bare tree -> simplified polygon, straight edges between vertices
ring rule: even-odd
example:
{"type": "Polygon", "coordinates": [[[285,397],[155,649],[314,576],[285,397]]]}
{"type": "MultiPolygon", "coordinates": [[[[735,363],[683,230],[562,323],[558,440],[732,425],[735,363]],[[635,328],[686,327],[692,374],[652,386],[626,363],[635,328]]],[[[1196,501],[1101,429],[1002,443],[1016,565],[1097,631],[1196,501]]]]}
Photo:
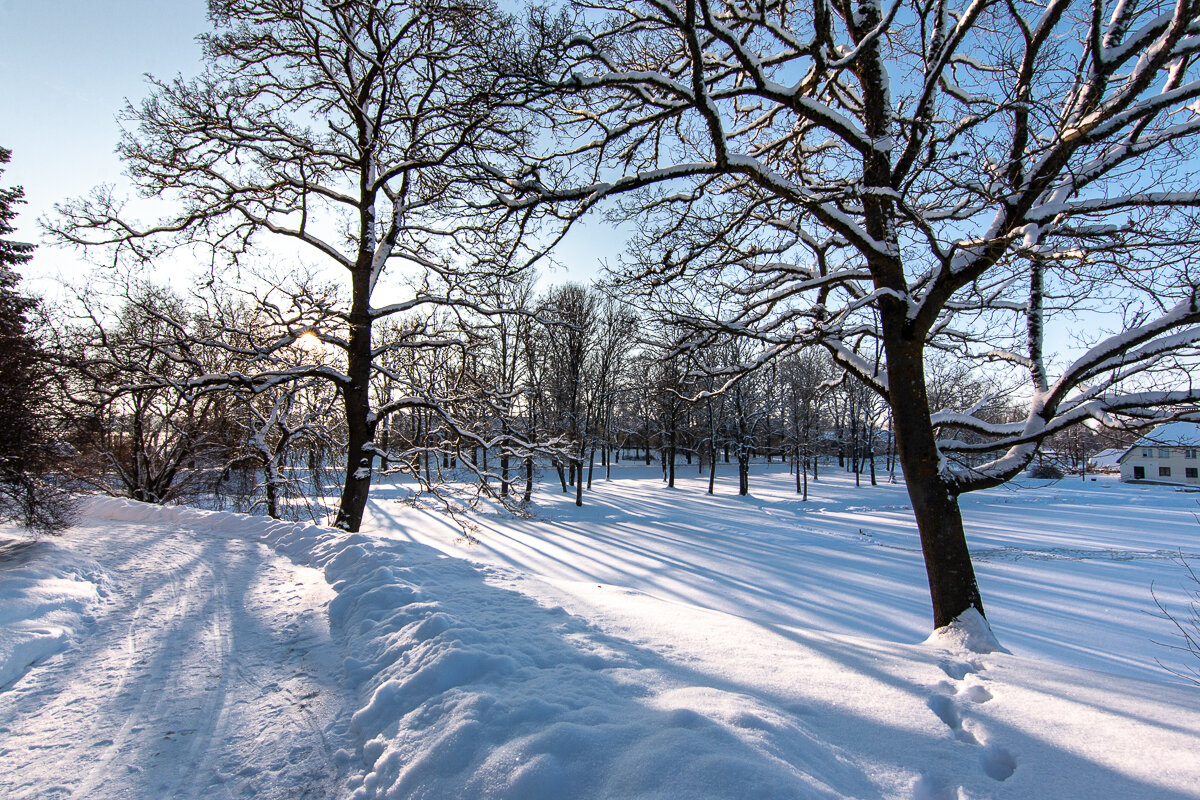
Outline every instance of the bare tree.
{"type": "Polygon", "coordinates": [[[612,455],[610,451],[614,445],[613,418],[615,408],[629,365],[629,357],[634,347],[638,318],[627,305],[611,297],[598,300],[596,337],[588,368],[592,375],[590,386],[591,397],[589,404],[593,410],[594,428],[589,459],[588,487],[591,487],[596,444],[602,447],[602,461],[606,469],[606,476],[611,476],[612,455]]]}
{"type": "Polygon", "coordinates": [[[812,349],[788,356],[781,364],[786,395],[786,409],[789,425],[789,443],[792,448],[796,482],[796,491],[804,501],[808,501],[808,478],[810,467],[820,451],[821,439],[825,433],[821,426],[823,398],[835,383],[832,366],[823,351],[812,349]]]}
{"type": "Polygon", "coordinates": [[[695,1],[621,3],[578,1],[573,20],[539,28],[549,65],[512,65],[555,91],[552,113],[563,147],[537,161],[537,181],[515,180],[503,201],[512,210],[553,201],[567,218],[604,204],[613,215],[638,217],[642,235],[622,277],[668,308],[677,294],[694,294],[695,326],[753,336],[781,350],[816,341],[890,404],[901,463],[922,540],[936,628],[973,607],[983,612],[957,500],[959,493],[1004,482],[1029,464],[1041,440],[1077,423],[1127,412],[1148,418],[1200,397],[1187,360],[1200,337],[1195,225],[1200,41],[1200,0],[1050,0],[1044,3],[977,0],[960,7],[944,2],[817,0],[808,3],[695,1]],[[1025,412],[1017,422],[999,424],[980,413],[932,408],[924,369],[929,348],[989,369],[1025,375],[1025,412]],[[1081,354],[1056,364],[1047,353],[1047,330],[1082,311],[1097,312],[1106,331],[1086,342],[1081,354]],[[731,313],[704,313],[730,292],[744,299],[731,313]],[[952,428],[978,433],[978,442],[937,434],[952,428]]]}
{"type": "Polygon", "coordinates": [[[227,413],[233,398],[186,391],[188,381],[209,367],[198,358],[180,359],[173,356],[180,331],[190,331],[189,339],[199,338],[196,316],[183,300],[169,290],[142,282],[122,282],[116,295],[100,290],[104,283],[94,280],[86,291],[78,290],[78,309],[60,312],[48,354],[53,364],[65,440],[77,451],[73,459],[64,459],[64,467],[79,483],[116,495],[159,504],[196,496],[202,491],[205,467],[216,467],[219,474],[242,439],[227,413]]]}
{"type": "Polygon", "coordinates": [[[539,303],[539,314],[547,321],[542,327],[542,341],[538,349],[543,362],[541,367],[542,387],[546,394],[544,406],[550,416],[545,421],[552,432],[570,442],[569,480],[564,481],[575,487],[576,505],[582,505],[583,481],[583,465],[592,433],[591,429],[594,413],[593,395],[589,390],[589,368],[598,328],[597,296],[582,285],[569,283],[548,290],[539,303]]]}
{"type": "Polygon", "coordinates": [[[519,313],[502,313],[483,318],[480,325],[485,342],[481,349],[484,362],[484,374],[481,384],[500,435],[500,496],[506,498],[510,494],[512,460],[523,455],[513,445],[519,442],[526,445],[533,438],[528,436],[530,407],[522,400],[528,397],[528,374],[524,349],[529,341],[529,328],[535,322],[530,314],[532,310],[533,274],[526,273],[513,280],[497,278],[490,290],[490,303],[495,308],[519,313]]]}
{"type": "Polygon", "coordinates": [[[319,377],[334,383],[342,401],[347,440],[345,478],[336,525],[353,531],[360,525],[372,476],[377,421],[409,402],[372,407],[371,385],[378,354],[372,333],[378,320],[430,304],[446,305],[472,293],[474,276],[514,263],[510,240],[473,200],[478,181],[492,178],[508,153],[528,138],[514,108],[515,97],[487,66],[503,25],[492,5],[431,0],[368,0],[352,3],[298,3],[293,0],[209,0],[209,12],[217,30],[201,37],[208,68],[196,79],[156,80],[149,99],[124,111],[127,129],[118,150],[141,193],[159,198],[173,210],[160,220],[142,225],[107,189],[62,207],[51,228],[64,241],[114,253],[106,257],[150,259],[170,248],[210,249],[215,257],[241,263],[264,240],[283,242],[341,272],[348,290],[336,311],[337,326],[318,334],[344,355],[341,370],[322,365],[289,370],[293,378],[319,377]],[[404,274],[409,287],[392,301],[375,302],[376,292],[389,272],[404,274]]]}

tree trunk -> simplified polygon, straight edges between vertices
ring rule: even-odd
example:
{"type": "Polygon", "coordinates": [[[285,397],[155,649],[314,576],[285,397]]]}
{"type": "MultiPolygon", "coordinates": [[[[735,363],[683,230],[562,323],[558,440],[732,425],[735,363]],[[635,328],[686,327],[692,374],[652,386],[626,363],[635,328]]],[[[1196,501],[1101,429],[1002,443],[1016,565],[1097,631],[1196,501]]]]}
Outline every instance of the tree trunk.
{"type": "Polygon", "coordinates": [[[369,311],[370,281],[370,262],[368,253],[365,269],[360,262],[353,274],[352,302],[349,318],[350,328],[347,355],[347,382],[341,386],[347,426],[347,445],[345,482],[334,526],[350,532],[357,532],[360,528],[368,497],[372,474],[374,421],[370,405],[370,382],[372,358],[371,337],[372,322],[369,311]]]}
{"type": "MultiPolygon", "coordinates": [[[[380,448],[382,452],[379,455],[381,472],[389,468],[389,461],[386,454],[389,452],[391,438],[390,435],[391,423],[390,425],[390,414],[382,419],[381,444],[380,448]]],[[[379,423],[376,424],[378,429],[379,423]]]]}
{"type": "Polygon", "coordinates": [[[675,485],[676,437],[676,429],[674,417],[672,418],[670,430],[670,435],[669,448],[667,454],[669,458],[668,487],[673,489],[675,485]]]}
{"type": "Polygon", "coordinates": [[[583,480],[582,446],[581,451],[574,461],[572,466],[572,470],[575,476],[575,487],[576,491],[575,500],[575,504],[578,508],[582,506],[583,480]]]}
{"type": "Polygon", "coordinates": [[[905,308],[894,314],[883,314],[888,376],[894,417],[897,452],[919,530],[931,597],[934,628],[944,627],[972,606],[982,614],[984,610],[964,532],[961,513],[957,500],[939,475],[939,455],[928,409],[921,343],[904,341],[901,334],[905,308]]]}
{"type": "Polygon", "coordinates": [[[534,470],[532,457],[526,457],[525,462],[526,482],[523,497],[523,501],[528,504],[531,500],[533,484],[533,474],[534,470]]]}
{"type": "Polygon", "coordinates": [[[263,459],[264,464],[265,486],[268,515],[273,519],[280,519],[279,501],[279,487],[282,482],[282,471],[276,461],[269,455],[263,459]]]}

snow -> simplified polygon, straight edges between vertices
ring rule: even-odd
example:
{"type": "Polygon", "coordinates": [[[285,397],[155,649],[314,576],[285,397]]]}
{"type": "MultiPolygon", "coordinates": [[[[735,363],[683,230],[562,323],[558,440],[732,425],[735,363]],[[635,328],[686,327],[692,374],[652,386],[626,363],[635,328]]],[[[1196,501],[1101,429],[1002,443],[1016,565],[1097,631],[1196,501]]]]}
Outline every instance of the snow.
{"type": "Polygon", "coordinates": [[[1127,448],[1109,448],[1098,453],[1088,459],[1089,468],[1100,470],[1113,471],[1119,470],[1120,458],[1127,452],[1127,448]]]}
{"type": "MultiPolygon", "coordinates": [[[[83,523],[58,542],[38,542],[34,556],[15,570],[0,564],[0,594],[8,604],[39,595],[39,606],[27,605],[26,626],[62,624],[71,647],[55,655],[44,649],[36,665],[10,663],[18,676],[0,695],[0,796],[14,800],[50,798],[308,798],[332,796],[340,776],[335,745],[346,737],[339,725],[343,689],[333,678],[338,660],[323,609],[332,592],[317,570],[294,565],[243,533],[248,518],[203,516],[199,513],[112,500],[95,502],[83,523]],[[79,577],[69,583],[54,575],[69,570],[79,577]],[[75,621],[64,623],[65,610],[75,610],[75,621]]],[[[15,622],[7,612],[2,628],[6,639],[15,622]]]]}
{"type": "Polygon", "coordinates": [[[863,485],[827,466],[802,504],[786,468],[755,466],[750,497],[738,498],[725,478],[709,498],[705,479],[681,475],[668,491],[649,468],[621,466],[586,495],[582,509],[546,484],[527,519],[487,509],[471,515],[470,537],[434,508],[406,502],[405,486],[378,486],[362,534],[220,513],[98,499],[80,528],[20,563],[0,562],[1,632],[60,624],[66,649],[18,666],[0,697],[0,795],[8,797],[109,797],[590,798],[1154,798],[1200,798],[1200,692],[1155,663],[1172,659],[1170,622],[1156,617],[1151,588],[1168,609],[1180,609],[1188,588],[1175,553],[1200,558],[1196,495],[1157,486],[1123,486],[1113,480],[1037,482],[961,498],[989,618],[970,612],[930,637],[923,568],[903,487],[863,485]]]}
{"type": "Polygon", "coordinates": [[[1008,652],[999,643],[985,617],[972,607],[958,617],[950,624],[933,632],[926,642],[953,650],[961,650],[972,653],[985,654],[996,652],[1008,652]]]}
{"type": "Polygon", "coordinates": [[[92,611],[105,593],[103,573],[95,562],[79,557],[69,549],[49,541],[26,541],[16,538],[0,538],[0,566],[4,578],[0,585],[0,689],[8,687],[32,664],[64,649],[92,622],[92,611]]]}

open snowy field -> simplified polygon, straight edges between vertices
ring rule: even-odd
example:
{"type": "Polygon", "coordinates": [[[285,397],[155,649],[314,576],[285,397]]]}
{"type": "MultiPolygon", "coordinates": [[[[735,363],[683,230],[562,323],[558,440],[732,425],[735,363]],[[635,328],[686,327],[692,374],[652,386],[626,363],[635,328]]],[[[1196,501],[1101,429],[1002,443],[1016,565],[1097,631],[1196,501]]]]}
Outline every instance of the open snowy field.
{"type": "Polygon", "coordinates": [[[964,513],[990,620],[1003,651],[972,627],[928,641],[928,599],[915,531],[902,487],[862,485],[829,467],[803,504],[784,466],[756,466],[747,499],[723,481],[712,498],[688,474],[668,491],[649,468],[623,465],[585,497],[583,509],[545,483],[529,519],[482,512],[464,516],[471,538],[438,511],[403,502],[403,487],[379,487],[363,534],[103,499],[68,537],[0,555],[0,795],[8,797],[290,797],[555,799],[566,798],[1022,798],[1200,798],[1200,691],[1155,663],[1183,668],[1170,623],[1158,617],[1150,586],[1167,608],[1180,611],[1189,586],[1177,553],[1200,562],[1200,494],[1071,479],[963,497],[964,513]]]}

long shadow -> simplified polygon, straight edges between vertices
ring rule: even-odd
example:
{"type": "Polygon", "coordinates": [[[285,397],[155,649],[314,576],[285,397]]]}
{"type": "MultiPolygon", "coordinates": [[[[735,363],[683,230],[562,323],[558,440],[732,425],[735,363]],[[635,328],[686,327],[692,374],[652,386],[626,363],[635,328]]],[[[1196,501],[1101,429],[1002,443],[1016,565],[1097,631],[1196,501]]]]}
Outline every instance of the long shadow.
{"type": "Polygon", "coordinates": [[[993,725],[993,738],[1009,749],[969,746],[940,728],[934,712],[924,708],[931,689],[881,666],[879,655],[860,643],[807,636],[778,627],[763,631],[764,640],[779,635],[835,667],[836,675],[813,676],[868,693],[885,687],[928,716],[928,724],[914,729],[911,712],[860,714],[873,703],[806,696],[804,685],[763,689],[728,673],[715,674],[603,632],[558,608],[545,608],[521,593],[491,584],[479,570],[420,543],[359,538],[331,563],[331,578],[346,581],[332,614],[356,660],[364,706],[354,717],[370,793],[398,797],[746,798],[879,798],[896,796],[897,784],[908,783],[912,796],[935,800],[964,785],[971,796],[989,796],[1007,779],[1006,796],[1052,796],[1060,800],[1098,796],[1166,800],[1188,797],[1120,773],[1101,760],[1089,761],[1063,746],[1003,725],[993,725]],[[1046,767],[1059,763],[1081,782],[1067,790],[1041,794],[1038,787],[1061,783],[1046,767]]]}
{"type": "MultiPolygon", "coordinates": [[[[538,518],[523,521],[489,513],[480,516],[479,544],[469,548],[443,547],[450,553],[555,580],[590,581],[627,587],[664,599],[704,606],[771,624],[798,624],[835,633],[864,633],[901,644],[925,638],[929,617],[926,579],[907,496],[902,485],[854,488],[852,479],[832,475],[810,485],[813,498],[807,505],[788,491],[786,470],[778,467],[757,478],[749,498],[730,496],[733,487],[718,483],[719,496],[706,495],[704,482],[684,478],[675,492],[657,486],[651,471],[635,466],[613,481],[597,482],[581,510],[551,487],[540,494],[538,518]]],[[[1179,525],[1192,519],[1190,507],[1163,506],[1162,492],[1133,494],[1156,510],[1154,519],[1139,526],[1129,521],[1146,512],[1111,504],[1115,489],[1037,486],[969,496],[964,502],[965,522],[992,622],[1013,651],[1159,682],[1171,679],[1154,661],[1152,640],[1170,638],[1170,630],[1145,614],[1155,612],[1148,588],[1157,577],[1160,595],[1170,598],[1159,563],[1179,539],[1179,525]],[[1084,512],[1083,521],[1067,515],[1092,495],[1110,505],[1084,512]],[[1083,632],[1111,628],[1115,621],[1123,638],[1115,643],[1083,632]],[[1109,532],[1109,527],[1139,531],[1151,524],[1152,534],[1131,539],[1109,532]],[[1033,569],[1033,559],[1060,561],[1033,569]]],[[[412,515],[393,513],[391,504],[382,500],[371,506],[381,534],[447,546],[432,513],[422,531],[412,530],[412,515]]]]}
{"type": "Polygon", "coordinates": [[[16,567],[29,562],[38,553],[40,542],[26,539],[16,539],[12,540],[0,540],[0,569],[16,567]]]}
{"type": "MultiPolygon", "coordinates": [[[[797,622],[836,632],[849,633],[864,631],[890,640],[911,641],[923,638],[926,600],[919,552],[898,550],[863,558],[857,541],[847,549],[845,539],[812,530],[813,521],[800,515],[772,519],[768,529],[759,518],[748,522],[747,513],[759,513],[727,500],[663,492],[662,497],[595,489],[580,513],[571,506],[558,510],[553,519],[508,520],[489,526],[478,545],[496,560],[523,571],[572,575],[577,579],[631,586],[657,596],[690,604],[720,602],[720,610],[783,624],[797,622]],[[887,570],[912,573],[912,580],[901,586],[880,584],[879,558],[888,563],[887,570]],[[897,626],[896,595],[902,595],[914,624],[897,626]],[[656,576],[652,585],[629,584],[639,574],[656,576]],[[624,536],[624,525],[636,527],[636,535],[624,536]],[[836,571],[837,583],[828,579],[836,571]]],[[[404,537],[406,515],[393,514],[384,503],[372,503],[371,512],[382,535],[404,537]]],[[[773,508],[787,512],[787,502],[772,501],[773,508]]]]}

